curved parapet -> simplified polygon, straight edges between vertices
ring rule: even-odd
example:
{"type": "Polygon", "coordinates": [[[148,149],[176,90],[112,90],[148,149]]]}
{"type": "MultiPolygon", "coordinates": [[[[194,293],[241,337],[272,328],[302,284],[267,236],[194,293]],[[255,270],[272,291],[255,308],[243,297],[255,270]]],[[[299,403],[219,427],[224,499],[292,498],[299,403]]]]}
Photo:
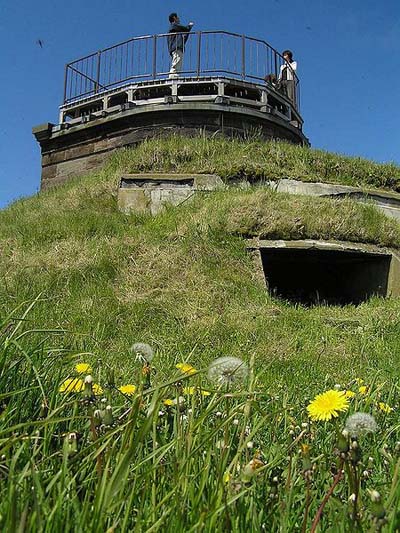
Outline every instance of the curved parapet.
{"type": "Polygon", "coordinates": [[[62,182],[72,176],[84,174],[102,164],[109,151],[122,147],[131,146],[148,137],[174,133],[190,136],[200,134],[221,134],[234,137],[257,135],[265,139],[280,139],[300,144],[309,144],[302,131],[303,121],[299,111],[299,79],[292,71],[293,83],[290,93],[281,85],[272,81],[277,79],[283,60],[279,53],[264,41],[226,32],[198,32],[191,35],[184,53],[184,64],[179,76],[169,74],[170,60],[166,43],[167,35],[146,36],[132,39],[73,62],[66,66],[64,101],[60,108],[59,124],[55,125],[47,123],[32,130],[40,145],[42,153],[42,189],[62,182]]]}

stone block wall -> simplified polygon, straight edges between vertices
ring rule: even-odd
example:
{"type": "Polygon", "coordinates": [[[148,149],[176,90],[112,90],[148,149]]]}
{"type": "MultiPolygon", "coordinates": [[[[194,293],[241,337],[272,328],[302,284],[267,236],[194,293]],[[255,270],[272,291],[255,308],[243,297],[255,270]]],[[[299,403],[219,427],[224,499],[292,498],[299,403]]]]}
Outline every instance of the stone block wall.
{"type": "Polygon", "coordinates": [[[195,102],[139,106],[115,114],[73,126],[54,127],[48,123],[34,128],[33,132],[41,147],[42,161],[41,188],[43,189],[60,184],[75,176],[85,175],[103,165],[111,151],[136,144],[149,137],[166,136],[175,133],[186,136],[197,136],[201,133],[210,134],[221,134],[233,137],[242,137],[257,131],[264,139],[278,138],[298,144],[309,144],[301,131],[278,117],[249,108],[219,105],[214,103],[195,102]]]}

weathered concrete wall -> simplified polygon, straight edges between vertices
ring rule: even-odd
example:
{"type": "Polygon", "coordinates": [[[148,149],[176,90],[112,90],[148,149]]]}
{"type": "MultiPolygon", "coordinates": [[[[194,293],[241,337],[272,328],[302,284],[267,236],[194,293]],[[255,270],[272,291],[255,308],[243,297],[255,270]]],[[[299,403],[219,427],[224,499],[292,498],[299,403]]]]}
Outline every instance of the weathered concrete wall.
{"type": "Polygon", "coordinates": [[[162,211],[166,205],[178,206],[192,197],[196,192],[203,191],[211,191],[223,187],[223,183],[220,177],[215,175],[197,174],[172,174],[153,173],[149,174],[129,174],[122,176],[118,193],[118,206],[121,211],[125,213],[148,213],[155,215],[162,211]]]}
{"type": "Polygon", "coordinates": [[[150,137],[168,135],[176,133],[188,136],[198,136],[200,131],[209,134],[219,133],[229,136],[244,136],[258,131],[264,139],[277,138],[300,144],[308,144],[307,139],[300,130],[276,116],[253,109],[202,102],[153,104],[125,110],[115,114],[70,127],[66,126],[58,131],[49,124],[45,124],[32,129],[41,146],[42,160],[42,169],[41,188],[45,189],[63,182],[74,176],[83,175],[102,165],[111,151],[121,147],[132,146],[150,137]]]}

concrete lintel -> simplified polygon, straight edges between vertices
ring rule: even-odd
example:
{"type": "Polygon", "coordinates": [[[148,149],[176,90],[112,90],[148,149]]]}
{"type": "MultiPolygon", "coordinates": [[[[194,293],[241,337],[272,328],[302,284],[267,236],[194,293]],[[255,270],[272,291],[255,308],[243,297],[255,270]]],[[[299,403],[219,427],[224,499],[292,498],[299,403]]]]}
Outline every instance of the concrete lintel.
{"type": "Polygon", "coordinates": [[[249,239],[247,249],[273,248],[300,249],[305,250],[309,249],[338,251],[347,252],[356,252],[367,253],[370,255],[384,255],[388,256],[392,255],[392,250],[385,248],[379,248],[373,245],[359,243],[338,241],[327,241],[310,239],[302,240],[265,240],[256,238],[254,239],[249,239]]]}
{"type": "Polygon", "coordinates": [[[219,176],[212,174],[179,173],[178,173],[140,173],[136,174],[124,174],[121,178],[121,184],[124,182],[130,182],[134,188],[136,183],[141,183],[146,182],[150,184],[154,181],[154,186],[158,186],[162,182],[166,187],[168,183],[185,183],[190,182],[191,186],[194,190],[213,190],[224,187],[223,181],[219,176]]]}

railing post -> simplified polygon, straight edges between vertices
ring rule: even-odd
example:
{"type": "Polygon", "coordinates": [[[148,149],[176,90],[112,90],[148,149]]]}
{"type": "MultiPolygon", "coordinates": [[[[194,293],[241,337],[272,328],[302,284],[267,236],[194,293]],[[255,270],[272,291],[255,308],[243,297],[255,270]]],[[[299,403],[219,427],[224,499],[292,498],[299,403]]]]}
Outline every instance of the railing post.
{"type": "Polygon", "coordinates": [[[97,69],[95,87],[95,93],[98,92],[100,81],[100,76],[101,58],[101,53],[99,50],[97,53],[97,69]]]}
{"type": "Polygon", "coordinates": [[[245,57],[245,37],[246,36],[242,35],[242,78],[244,81],[246,72],[245,57]]]}
{"type": "Polygon", "coordinates": [[[278,63],[277,54],[275,50],[274,52],[274,57],[275,71],[275,75],[278,79],[278,63]]]}
{"type": "Polygon", "coordinates": [[[69,64],[66,64],[65,68],[64,79],[64,91],[63,104],[67,103],[66,102],[67,96],[67,86],[68,74],[68,70],[69,64]]]}
{"type": "Polygon", "coordinates": [[[198,34],[198,38],[197,57],[197,77],[201,76],[200,75],[201,69],[201,36],[202,34],[199,30],[198,34]]]}
{"type": "Polygon", "coordinates": [[[155,79],[157,75],[157,35],[154,35],[153,38],[153,79],[155,79]]]}

